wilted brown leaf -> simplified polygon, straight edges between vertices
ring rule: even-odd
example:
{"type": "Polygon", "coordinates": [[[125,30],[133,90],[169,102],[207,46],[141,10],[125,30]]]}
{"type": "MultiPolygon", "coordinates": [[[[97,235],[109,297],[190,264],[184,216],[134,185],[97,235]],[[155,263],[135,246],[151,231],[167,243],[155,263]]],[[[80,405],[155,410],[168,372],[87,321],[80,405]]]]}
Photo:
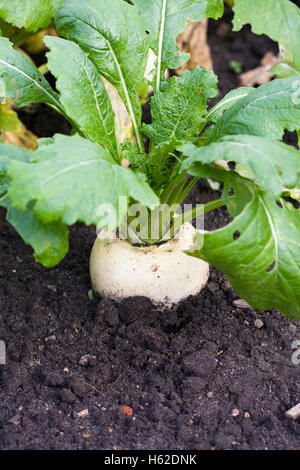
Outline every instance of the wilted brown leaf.
{"type": "Polygon", "coordinates": [[[109,96],[115,116],[118,129],[118,134],[121,144],[125,139],[134,140],[133,129],[130,117],[122,100],[118,92],[115,87],[110,84],[104,77],[103,79],[106,90],[109,96]]]}
{"type": "Polygon", "coordinates": [[[3,142],[10,144],[24,147],[30,150],[34,150],[37,146],[37,137],[33,133],[26,129],[24,125],[19,119],[17,114],[12,108],[13,101],[6,99],[5,102],[0,105],[0,136],[3,142]]]}
{"type": "Polygon", "coordinates": [[[192,70],[195,66],[206,67],[213,70],[213,64],[211,56],[210,48],[207,42],[207,32],[208,20],[204,19],[203,21],[199,22],[191,22],[183,32],[179,35],[177,39],[177,43],[180,48],[184,52],[190,53],[191,56],[189,61],[181,66],[176,72],[179,76],[185,70],[192,70]]]}
{"type": "Polygon", "coordinates": [[[19,131],[16,133],[8,131],[1,133],[1,137],[3,141],[4,142],[10,144],[24,147],[31,151],[36,149],[37,145],[37,142],[38,138],[21,123],[21,127],[19,131]]]}
{"type": "Polygon", "coordinates": [[[273,75],[269,71],[271,67],[277,63],[278,59],[273,53],[274,52],[268,51],[265,55],[261,61],[261,65],[252,70],[239,75],[239,82],[241,86],[245,86],[250,87],[257,86],[268,82],[272,79],[273,75]]]}

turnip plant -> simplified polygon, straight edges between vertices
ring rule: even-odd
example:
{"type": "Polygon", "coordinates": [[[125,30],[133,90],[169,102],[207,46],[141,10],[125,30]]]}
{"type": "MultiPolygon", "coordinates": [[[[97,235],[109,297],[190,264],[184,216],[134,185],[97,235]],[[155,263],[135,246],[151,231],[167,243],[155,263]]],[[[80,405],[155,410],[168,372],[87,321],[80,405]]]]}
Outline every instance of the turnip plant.
{"type": "MultiPolygon", "coordinates": [[[[299,74],[275,80],[256,89],[240,88],[231,92],[209,111],[208,101],[217,95],[217,79],[213,72],[198,67],[165,81],[165,70],[177,68],[188,60],[188,55],[181,52],[176,45],[176,38],[190,21],[221,17],[223,10],[223,0],[134,0],[127,2],[120,0],[62,0],[55,16],[55,24],[60,37],[46,37],[48,68],[57,79],[55,91],[34,65],[14,49],[7,39],[0,37],[0,77],[5,85],[5,96],[14,99],[18,107],[33,103],[45,103],[67,118],[72,126],[71,136],[56,135],[52,138],[41,139],[37,150],[33,152],[4,144],[0,144],[0,204],[7,209],[7,218],[27,243],[33,247],[35,259],[47,267],[55,266],[68,253],[68,226],[79,221],[111,230],[117,227],[119,235],[127,226],[129,241],[135,251],[156,248],[163,251],[182,224],[225,204],[234,221],[217,231],[197,233],[189,247],[181,243],[184,260],[200,261],[207,280],[207,262],[224,272],[238,293],[255,308],[264,309],[275,308],[295,319],[300,319],[300,219],[299,215],[300,155],[297,149],[282,142],[284,130],[293,131],[300,129],[299,74]],[[222,197],[175,217],[174,213],[200,178],[214,179],[222,184],[222,197]],[[131,120],[134,138],[121,141],[118,122],[115,117],[103,78],[117,90],[126,107],[131,120]],[[142,124],[141,93],[148,86],[152,86],[151,110],[152,124],[142,124]],[[151,83],[144,78],[150,49],[155,54],[156,60],[151,83]],[[156,219],[155,237],[148,229],[156,219]],[[104,205],[113,209],[105,214],[100,209],[104,205]],[[139,203],[139,216],[131,208],[139,203]]],[[[184,289],[202,269],[190,267],[186,264],[185,278],[178,276],[176,271],[168,272],[167,281],[184,289]]],[[[106,268],[116,265],[122,277],[121,255],[117,253],[113,258],[106,252],[106,268]]],[[[133,265],[130,277],[126,271],[128,285],[136,282],[133,265]]],[[[156,263],[146,267],[156,273],[156,263]]],[[[106,276],[112,287],[115,280],[106,276]]],[[[114,296],[108,285],[106,292],[114,296]]],[[[128,289],[131,296],[136,292],[128,289]]]]}

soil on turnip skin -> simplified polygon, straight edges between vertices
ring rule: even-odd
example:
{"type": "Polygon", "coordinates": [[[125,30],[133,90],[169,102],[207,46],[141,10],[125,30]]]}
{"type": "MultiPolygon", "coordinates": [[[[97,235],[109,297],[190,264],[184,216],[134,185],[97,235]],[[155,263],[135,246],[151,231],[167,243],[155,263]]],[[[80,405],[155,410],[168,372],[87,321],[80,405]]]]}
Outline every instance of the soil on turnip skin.
{"type": "MultiPolygon", "coordinates": [[[[186,300],[168,314],[155,310],[146,298],[129,299],[119,305],[113,302],[88,296],[90,285],[88,266],[89,255],[95,236],[94,228],[77,225],[70,230],[70,253],[58,267],[48,270],[34,262],[31,251],[6,222],[2,210],[0,226],[0,340],[5,341],[7,349],[7,365],[0,365],[0,449],[300,449],[300,424],[285,417],[285,412],[300,401],[300,367],[292,364],[292,341],[300,339],[300,325],[274,311],[264,312],[238,307],[235,303],[238,297],[221,273],[212,268],[207,287],[200,296],[186,300]]],[[[229,65],[230,59],[242,62],[244,71],[256,67],[266,51],[276,49],[273,43],[265,37],[256,37],[246,29],[239,33],[230,33],[227,22],[211,21],[209,39],[222,94],[237,86],[237,79],[229,65]]],[[[49,136],[56,132],[68,132],[68,125],[52,111],[39,106],[33,114],[21,113],[24,121],[38,136],[49,136]]],[[[206,218],[206,228],[214,228],[224,225],[229,219],[225,211],[220,209],[206,218]]],[[[195,188],[191,196],[193,202],[205,201],[216,196],[206,183],[195,188]]]]}

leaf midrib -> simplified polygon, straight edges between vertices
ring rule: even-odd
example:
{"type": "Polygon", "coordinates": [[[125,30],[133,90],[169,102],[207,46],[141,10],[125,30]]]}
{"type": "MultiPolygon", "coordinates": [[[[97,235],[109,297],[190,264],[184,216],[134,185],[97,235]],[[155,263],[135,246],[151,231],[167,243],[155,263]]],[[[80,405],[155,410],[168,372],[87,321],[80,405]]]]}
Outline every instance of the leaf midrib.
{"type": "Polygon", "coordinates": [[[21,70],[16,66],[14,66],[8,63],[2,59],[0,59],[0,63],[1,63],[8,67],[14,70],[18,73],[22,75],[28,79],[33,83],[49,97],[54,104],[55,102],[55,106],[63,112],[64,112],[63,108],[62,107],[58,101],[37,81],[35,80],[29,75],[21,70]]]}
{"type": "MultiPolygon", "coordinates": [[[[102,37],[105,41],[108,47],[117,68],[121,83],[125,96],[126,101],[128,106],[128,109],[130,116],[135,132],[138,145],[140,150],[143,150],[140,133],[138,127],[133,109],[133,107],[128,90],[124,76],[122,71],[121,66],[113,49],[108,39],[97,29],[87,22],[81,18],[79,18],[75,15],[73,15],[75,19],[79,22],[81,22],[93,30],[102,37]]],[[[90,7],[92,11],[98,13],[94,8],[90,7]]]]}
{"type": "MultiPolygon", "coordinates": [[[[237,101],[240,99],[242,99],[248,96],[249,93],[244,92],[246,93],[232,97],[229,99],[222,100],[222,104],[221,102],[212,108],[208,113],[206,117],[207,121],[209,117],[214,114],[221,108],[225,106],[229,103],[233,101],[237,101]]],[[[224,113],[226,110],[225,108],[224,113]]]]}
{"type": "Polygon", "coordinates": [[[274,240],[275,250],[275,255],[276,269],[278,272],[279,264],[279,244],[278,237],[276,229],[275,224],[269,211],[264,201],[260,195],[258,195],[258,198],[261,203],[264,210],[268,219],[272,234],[274,240]]]}
{"type": "Polygon", "coordinates": [[[159,30],[158,54],[157,63],[156,92],[158,92],[160,88],[161,69],[162,61],[162,55],[164,36],[165,31],[166,13],[167,0],[163,0],[162,10],[161,15],[159,30]]]}
{"type": "Polygon", "coordinates": [[[186,102],[185,107],[184,105],[183,109],[179,115],[176,123],[170,137],[171,138],[175,137],[175,134],[179,125],[181,121],[181,119],[187,108],[188,108],[191,101],[199,90],[195,90],[191,95],[186,102]]]}
{"type": "Polygon", "coordinates": [[[83,62],[81,62],[81,64],[84,70],[89,81],[93,92],[94,98],[96,105],[97,110],[101,121],[105,130],[107,136],[110,137],[111,137],[111,135],[108,130],[106,124],[106,120],[105,120],[101,111],[99,103],[97,94],[95,89],[94,84],[92,80],[88,70],[83,62]]]}
{"type": "MultiPolygon", "coordinates": [[[[81,166],[86,166],[92,164],[101,162],[99,158],[91,160],[80,162],[77,163],[77,164],[64,168],[63,169],[48,177],[47,179],[40,182],[40,185],[43,186],[47,184],[52,180],[56,178],[69,171],[71,171],[80,167],[81,166]]],[[[49,162],[52,167],[53,162],[49,162]]],[[[59,161],[62,162],[64,161],[59,161]]]]}

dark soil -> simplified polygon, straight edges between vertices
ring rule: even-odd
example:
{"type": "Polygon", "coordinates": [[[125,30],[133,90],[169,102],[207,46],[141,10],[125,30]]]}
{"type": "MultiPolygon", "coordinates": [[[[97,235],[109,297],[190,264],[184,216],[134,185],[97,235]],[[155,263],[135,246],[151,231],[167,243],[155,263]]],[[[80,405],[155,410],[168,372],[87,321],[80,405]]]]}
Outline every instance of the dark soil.
{"type": "MultiPolygon", "coordinates": [[[[2,210],[0,231],[0,339],[7,343],[7,365],[0,365],[0,449],[300,449],[300,422],[294,422],[285,417],[285,412],[300,401],[300,368],[292,365],[292,341],[300,339],[300,326],[276,312],[262,312],[247,308],[238,308],[235,304],[237,297],[229,284],[217,270],[212,269],[208,285],[200,296],[188,299],[168,314],[155,310],[146,298],[130,299],[119,305],[109,301],[89,298],[88,260],[96,229],[79,225],[71,228],[69,255],[58,267],[48,270],[34,262],[31,251],[5,221],[2,210]],[[88,410],[88,415],[82,416],[82,410],[88,410]]],[[[221,22],[210,22],[210,39],[216,72],[219,76],[222,95],[237,85],[237,79],[229,65],[230,60],[241,60],[244,70],[257,66],[264,53],[276,47],[267,38],[254,36],[245,28],[241,33],[219,32],[221,22]]],[[[68,133],[69,127],[54,113],[43,108],[41,112],[23,115],[27,125],[40,136],[48,136],[58,131],[68,133]]],[[[229,220],[226,212],[219,210],[206,218],[206,227],[211,228],[223,225],[229,220]]],[[[192,193],[193,202],[205,201],[215,196],[206,184],[200,184],[192,193]]]]}

